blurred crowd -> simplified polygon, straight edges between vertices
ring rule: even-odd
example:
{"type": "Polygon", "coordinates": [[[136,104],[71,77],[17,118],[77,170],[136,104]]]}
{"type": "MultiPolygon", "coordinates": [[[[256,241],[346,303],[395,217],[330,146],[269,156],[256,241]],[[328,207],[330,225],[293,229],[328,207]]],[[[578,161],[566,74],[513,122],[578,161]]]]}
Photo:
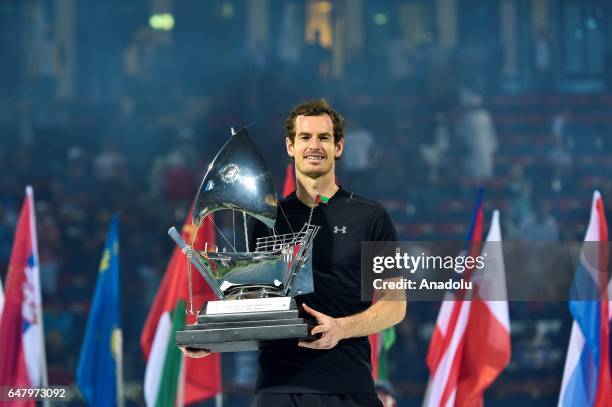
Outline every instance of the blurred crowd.
{"type": "MultiPolygon", "coordinates": [[[[280,192],[287,160],[284,150],[284,119],[292,105],[306,98],[325,97],[347,118],[346,152],[339,162],[338,181],[349,189],[385,203],[403,240],[463,239],[477,188],[484,185],[487,214],[494,207],[502,210],[504,239],[545,241],[580,240],[585,229],[592,189],[599,188],[608,203],[612,194],[612,182],[603,175],[612,171],[612,145],[606,135],[612,128],[612,120],[604,113],[612,104],[612,95],[564,96],[544,84],[520,96],[506,95],[497,85],[501,72],[495,62],[498,49],[460,45],[448,51],[430,41],[411,48],[398,32],[381,56],[370,49],[348,57],[344,73],[333,73],[332,53],[320,41],[319,34],[294,57],[284,57],[260,45],[232,57],[225,70],[189,72],[179,48],[143,27],[121,49],[121,68],[107,75],[92,75],[79,89],[77,98],[58,97],[52,32],[44,33],[35,49],[40,59],[38,72],[22,82],[14,97],[5,102],[10,117],[2,121],[0,151],[0,273],[4,277],[16,221],[26,185],[33,184],[36,200],[49,379],[54,384],[73,384],[77,358],[107,229],[112,213],[119,214],[126,381],[142,383],[143,363],[137,339],[174,245],[165,233],[170,226],[182,224],[208,164],[234,128],[256,123],[250,130],[273,173],[280,192]]],[[[513,360],[502,379],[492,386],[491,394],[538,399],[557,395],[569,329],[566,305],[555,303],[512,303],[513,360]]],[[[406,319],[398,327],[398,340],[392,351],[391,379],[400,398],[419,400],[426,384],[425,356],[438,304],[412,303],[406,319]]],[[[253,354],[232,354],[224,358],[225,389],[246,395],[252,383],[255,360],[253,354]]],[[[551,63],[543,33],[534,55],[535,74],[543,76],[551,63]]],[[[231,227],[220,220],[221,229],[231,227]]]]}

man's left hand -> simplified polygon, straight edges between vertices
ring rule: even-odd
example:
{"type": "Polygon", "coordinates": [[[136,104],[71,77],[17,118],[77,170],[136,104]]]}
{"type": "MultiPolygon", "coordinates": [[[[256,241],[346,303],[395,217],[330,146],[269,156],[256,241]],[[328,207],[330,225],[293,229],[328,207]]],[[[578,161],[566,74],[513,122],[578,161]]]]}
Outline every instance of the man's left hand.
{"type": "Polygon", "coordinates": [[[304,303],[302,308],[309,314],[316,318],[317,324],[311,331],[312,336],[313,335],[321,333],[321,337],[315,341],[306,341],[302,340],[297,344],[302,347],[314,349],[330,349],[336,346],[339,341],[344,338],[344,333],[340,323],[339,323],[337,319],[326,315],[313,309],[304,303]]]}

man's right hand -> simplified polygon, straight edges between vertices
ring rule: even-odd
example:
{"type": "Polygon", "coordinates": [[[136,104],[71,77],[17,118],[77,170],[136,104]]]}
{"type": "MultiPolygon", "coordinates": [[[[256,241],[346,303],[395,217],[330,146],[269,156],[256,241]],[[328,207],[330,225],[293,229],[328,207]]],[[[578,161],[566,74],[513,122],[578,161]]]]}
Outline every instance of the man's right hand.
{"type": "Polygon", "coordinates": [[[185,356],[192,358],[202,358],[208,356],[211,352],[205,349],[199,349],[184,347],[179,347],[179,348],[185,356]]]}

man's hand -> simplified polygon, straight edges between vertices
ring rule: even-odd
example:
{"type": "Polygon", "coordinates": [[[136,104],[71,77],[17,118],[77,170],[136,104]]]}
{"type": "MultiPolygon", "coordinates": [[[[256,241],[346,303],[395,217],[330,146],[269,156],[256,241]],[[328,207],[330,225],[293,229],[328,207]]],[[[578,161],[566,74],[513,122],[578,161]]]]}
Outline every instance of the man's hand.
{"type": "Polygon", "coordinates": [[[205,349],[199,349],[183,347],[179,347],[179,348],[185,356],[192,358],[202,358],[208,356],[211,352],[205,349]]]}
{"type": "Polygon", "coordinates": [[[338,342],[344,338],[344,332],[338,320],[315,310],[303,303],[303,309],[309,314],[316,318],[317,324],[311,331],[312,336],[313,335],[321,333],[321,337],[315,341],[306,341],[302,340],[297,344],[302,347],[314,349],[330,349],[336,346],[338,342]]]}

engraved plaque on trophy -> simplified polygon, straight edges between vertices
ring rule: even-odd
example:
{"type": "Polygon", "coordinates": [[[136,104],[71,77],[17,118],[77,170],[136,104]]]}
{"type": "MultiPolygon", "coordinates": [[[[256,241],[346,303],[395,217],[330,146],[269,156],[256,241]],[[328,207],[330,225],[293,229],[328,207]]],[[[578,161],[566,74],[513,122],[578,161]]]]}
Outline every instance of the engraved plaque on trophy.
{"type": "Polygon", "coordinates": [[[257,239],[255,247],[249,248],[247,242],[245,252],[220,250],[214,245],[207,245],[203,251],[196,250],[183,240],[179,232],[173,227],[168,232],[206,281],[218,299],[207,302],[198,315],[196,323],[176,332],[175,341],[178,346],[221,352],[253,350],[263,347],[270,341],[291,338],[305,338],[309,336],[309,325],[307,320],[301,318],[294,297],[314,291],[312,273],[312,246],[319,227],[307,223],[297,232],[277,235],[274,229],[277,212],[277,198],[271,174],[266,166],[263,158],[245,129],[241,129],[229,139],[217,154],[205,175],[197,195],[193,216],[194,223],[198,228],[207,216],[216,211],[227,209],[242,212],[247,236],[246,215],[252,216],[272,229],[274,235],[257,239]]]}

